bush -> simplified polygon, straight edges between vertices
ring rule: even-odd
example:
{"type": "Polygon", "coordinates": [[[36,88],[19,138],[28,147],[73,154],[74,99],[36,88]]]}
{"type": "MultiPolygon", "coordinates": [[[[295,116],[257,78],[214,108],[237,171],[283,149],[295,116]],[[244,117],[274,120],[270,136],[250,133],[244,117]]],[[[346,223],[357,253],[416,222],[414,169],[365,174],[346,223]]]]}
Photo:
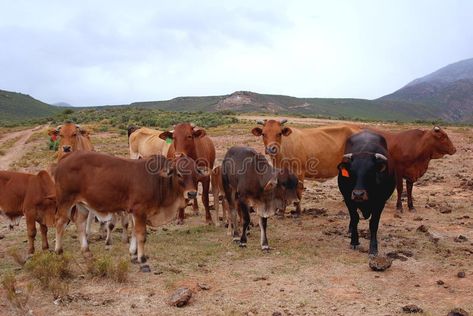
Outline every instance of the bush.
{"type": "Polygon", "coordinates": [[[25,265],[25,269],[36,279],[37,279],[42,287],[47,289],[51,287],[55,287],[58,280],[61,280],[72,277],[72,273],[70,265],[71,260],[71,256],[66,254],[62,255],[57,255],[51,252],[43,252],[41,253],[36,253],[25,265]]]}
{"type": "Polygon", "coordinates": [[[2,281],[2,285],[6,293],[7,299],[11,304],[15,308],[22,312],[26,312],[27,308],[26,307],[28,301],[30,297],[30,294],[32,290],[31,284],[28,284],[26,293],[20,292],[17,288],[15,275],[12,273],[8,273],[3,276],[2,281]]]}
{"type": "Polygon", "coordinates": [[[128,278],[129,266],[129,261],[126,259],[121,259],[115,262],[117,260],[108,255],[105,255],[100,257],[94,258],[89,261],[87,268],[88,273],[95,277],[108,278],[120,283],[126,282],[128,278]]]}

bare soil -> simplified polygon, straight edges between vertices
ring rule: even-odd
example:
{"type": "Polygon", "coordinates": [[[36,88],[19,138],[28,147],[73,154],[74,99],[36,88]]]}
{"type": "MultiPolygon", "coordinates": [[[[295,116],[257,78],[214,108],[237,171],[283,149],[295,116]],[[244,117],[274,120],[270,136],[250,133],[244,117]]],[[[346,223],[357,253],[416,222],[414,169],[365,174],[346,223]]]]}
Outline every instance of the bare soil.
{"type": "MultiPolygon", "coordinates": [[[[473,163],[473,128],[449,127],[447,131],[457,148],[457,154],[432,161],[426,174],[414,187],[416,213],[405,212],[400,219],[395,217],[395,193],[388,203],[382,215],[378,236],[380,252],[394,258],[390,268],[382,272],[371,271],[368,262],[368,221],[361,221],[360,228],[362,250],[356,251],[349,249],[348,222],[349,218],[334,178],[323,183],[306,182],[302,218],[293,219],[288,213],[284,219],[270,218],[268,236],[272,250],[268,253],[261,252],[259,245],[259,228],[251,229],[246,250],[233,243],[223,227],[205,226],[203,217],[192,216],[190,207],[184,226],[169,225],[149,232],[146,246],[151,273],[141,273],[137,265],[131,265],[129,279],[126,283],[88,276],[84,271],[85,259],[80,255],[75,226],[70,225],[66,233],[65,248],[74,258],[74,275],[65,298],[56,304],[51,293],[42,289],[9,255],[14,250],[26,253],[26,234],[24,222],[16,231],[9,231],[5,222],[0,223],[0,270],[2,274],[13,270],[18,280],[18,288],[24,292],[30,282],[34,286],[25,310],[35,315],[257,315],[299,315],[403,315],[403,306],[414,304],[423,309],[425,315],[447,315],[455,306],[473,313],[473,178],[471,170],[473,163]],[[179,287],[188,287],[194,292],[188,305],[181,308],[168,306],[167,300],[179,287]],[[464,272],[465,278],[458,277],[458,272],[464,272]]],[[[261,140],[250,134],[253,123],[244,123],[208,130],[216,145],[218,158],[222,158],[226,150],[233,145],[248,145],[262,151],[261,140]]],[[[91,136],[97,150],[127,156],[127,137],[109,130],[106,135],[96,134],[91,136]]],[[[108,250],[95,232],[91,244],[92,253],[96,256],[106,253],[118,258],[127,257],[127,246],[121,243],[119,231],[114,231],[114,246],[108,250]]],[[[21,314],[7,299],[5,289],[0,287],[0,315],[21,314]]],[[[37,156],[37,165],[27,170],[34,171],[47,167],[52,155],[42,145],[34,149],[44,153],[37,156]]],[[[335,121],[307,119],[293,119],[301,126],[340,123],[335,121]]],[[[396,130],[414,128],[414,126],[381,124],[381,128],[396,130]]],[[[50,245],[54,240],[54,229],[50,229],[50,245]]]]}

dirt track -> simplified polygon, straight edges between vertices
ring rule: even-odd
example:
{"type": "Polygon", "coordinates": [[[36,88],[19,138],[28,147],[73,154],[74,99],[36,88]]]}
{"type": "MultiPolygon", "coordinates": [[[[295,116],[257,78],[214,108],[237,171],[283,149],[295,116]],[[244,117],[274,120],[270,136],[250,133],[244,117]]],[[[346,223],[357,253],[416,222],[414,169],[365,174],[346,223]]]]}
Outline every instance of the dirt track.
{"type": "MultiPolygon", "coordinates": [[[[400,218],[394,218],[395,194],[388,203],[382,216],[378,235],[380,252],[398,256],[391,268],[384,272],[373,272],[368,268],[367,239],[361,237],[362,251],[349,250],[348,216],[334,179],[323,183],[308,182],[303,201],[304,213],[300,219],[270,219],[268,237],[272,251],[266,255],[259,250],[259,229],[253,229],[249,238],[247,250],[238,248],[225,233],[224,228],[203,226],[203,219],[190,216],[183,227],[171,225],[149,233],[146,248],[150,256],[151,273],[139,273],[137,265],[131,267],[130,281],[123,284],[82,275],[84,260],[79,254],[75,254],[77,275],[70,283],[68,299],[56,306],[51,294],[36,287],[27,307],[36,315],[110,315],[114,314],[153,315],[195,314],[214,315],[270,315],[278,311],[283,315],[401,315],[403,305],[415,304],[424,309],[426,315],[445,315],[456,306],[473,313],[473,178],[471,172],[473,161],[473,130],[469,128],[448,128],[448,132],[457,149],[456,155],[432,161],[428,173],[413,187],[417,213],[406,213],[400,218]],[[190,305],[180,309],[168,306],[165,301],[178,286],[189,286],[194,292],[190,305]],[[198,283],[205,283],[210,289],[199,289],[198,283]],[[457,277],[459,271],[465,272],[466,278],[457,277]],[[417,229],[422,225],[426,226],[426,233],[417,229]]],[[[262,150],[260,141],[251,135],[246,125],[233,127],[214,139],[219,157],[233,144],[244,144],[262,150]]],[[[0,231],[5,237],[0,243],[0,272],[19,269],[7,253],[13,248],[26,249],[24,228],[10,233],[2,223],[0,231]]],[[[98,150],[126,154],[126,136],[92,136],[98,150]]],[[[103,241],[93,241],[92,252],[97,255],[108,253],[117,257],[127,256],[127,248],[119,242],[119,232],[114,234],[115,244],[111,251],[104,250],[103,241]]],[[[79,248],[74,226],[66,232],[66,251],[76,252],[79,248]]],[[[0,289],[0,314],[13,312],[11,305],[5,298],[5,291],[0,289]]],[[[19,285],[24,289],[31,280],[25,271],[18,270],[19,285]]],[[[364,220],[360,224],[361,236],[367,236],[368,223],[364,220]]],[[[303,125],[327,123],[316,121],[303,121],[303,125]]],[[[408,128],[408,126],[384,126],[390,129],[408,128]]]]}

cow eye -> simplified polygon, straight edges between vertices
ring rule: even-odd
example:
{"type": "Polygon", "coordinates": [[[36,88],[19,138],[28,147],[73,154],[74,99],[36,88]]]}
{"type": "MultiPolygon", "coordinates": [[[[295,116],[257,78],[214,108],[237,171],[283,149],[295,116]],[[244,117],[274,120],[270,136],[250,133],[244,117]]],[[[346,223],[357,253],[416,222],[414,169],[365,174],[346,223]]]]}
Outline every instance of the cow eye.
{"type": "Polygon", "coordinates": [[[188,139],[192,139],[193,137],[194,136],[190,135],[189,134],[188,139]]]}
{"type": "Polygon", "coordinates": [[[267,135],[264,133],[261,134],[263,137],[267,135]]]}
{"type": "Polygon", "coordinates": [[[281,137],[282,135],[282,133],[278,133],[278,136],[281,137]]]}

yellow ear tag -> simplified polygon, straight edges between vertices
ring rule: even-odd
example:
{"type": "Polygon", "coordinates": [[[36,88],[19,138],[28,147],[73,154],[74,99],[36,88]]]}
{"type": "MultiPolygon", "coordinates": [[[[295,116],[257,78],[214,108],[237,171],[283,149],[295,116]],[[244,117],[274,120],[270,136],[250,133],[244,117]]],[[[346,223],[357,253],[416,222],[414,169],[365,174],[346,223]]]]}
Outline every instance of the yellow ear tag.
{"type": "Polygon", "coordinates": [[[341,175],[344,177],[349,177],[349,173],[347,169],[343,168],[341,170],[341,175]]]}

